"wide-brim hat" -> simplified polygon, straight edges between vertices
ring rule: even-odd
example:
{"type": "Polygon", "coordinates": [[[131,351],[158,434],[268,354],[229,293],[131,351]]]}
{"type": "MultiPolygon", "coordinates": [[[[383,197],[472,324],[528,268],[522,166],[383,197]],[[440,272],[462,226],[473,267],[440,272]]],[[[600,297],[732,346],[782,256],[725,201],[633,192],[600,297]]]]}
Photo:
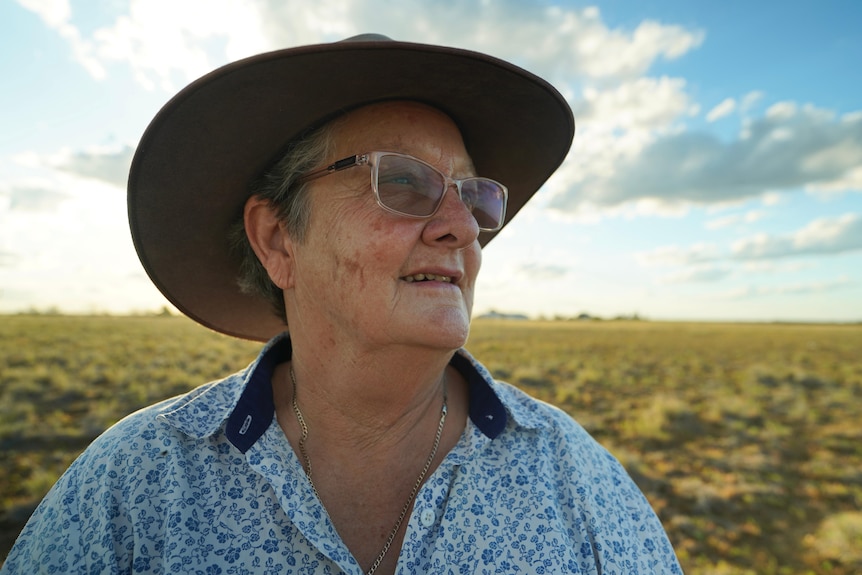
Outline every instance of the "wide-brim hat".
{"type": "MultiPolygon", "coordinates": [[[[574,135],[574,120],[567,102],[550,83],[512,64],[484,54],[461,49],[395,41],[376,35],[366,35],[339,42],[298,47],[265,53],[226,65],[189,84],[163,107],[145,131],[132,162],[128,186],[128,209],[132,236],[139,258],[153,282],[169,301],[187,316],[214,330],[237,337],[265,341],[287,328],[264,298],[242,293],[237,285],[239,262],[229,248],[229,229],[242,212],[252,182],[271,166],[289,142],[314,125],[362,105],[392,99],[418,100],[446,112],[459,127],[478,174],[504,183],[509,189],[506,223],[515,215],[565,159],[574,135]]],[[[483,247],[496,233],[480,233],[483,247]]]]}

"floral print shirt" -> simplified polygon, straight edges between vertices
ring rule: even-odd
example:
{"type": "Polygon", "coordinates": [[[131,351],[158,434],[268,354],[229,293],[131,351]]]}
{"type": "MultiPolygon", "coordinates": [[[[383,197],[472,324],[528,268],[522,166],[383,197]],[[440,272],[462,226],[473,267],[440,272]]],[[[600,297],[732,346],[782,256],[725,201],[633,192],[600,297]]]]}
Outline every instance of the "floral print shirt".
{"type": "MultiPolygon", "coordinates": [[[[270,380],[274,367],[291,356],[290,340],[285,334],[272,340],[246,370],[131,415],[101,435],[73,464],[44,499],[23,530],[0,572],[4,574],[62,573],[327,574],[362,574],[361,568],[337,534],[275,418],[270,380]]],[[[397,573],[518,573],[649,574],[682,572],[661,524],[648,503],[621,465],[565,413],[496,380],[463,349],[451,361],[470,384],[470,417],[461,439],[422,487],[415,500],[398,561],[397,573]]]]}

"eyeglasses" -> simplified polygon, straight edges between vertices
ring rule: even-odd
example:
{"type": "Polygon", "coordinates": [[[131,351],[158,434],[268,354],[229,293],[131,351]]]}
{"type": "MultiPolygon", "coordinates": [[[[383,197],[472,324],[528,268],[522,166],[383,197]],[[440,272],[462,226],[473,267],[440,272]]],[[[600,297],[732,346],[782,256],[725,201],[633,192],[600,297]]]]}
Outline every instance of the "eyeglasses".
{"type": "Polygon", "coordinates": [[[442,204],[444,196],[450,186],[455,185],[460,198],[466,205],[476,220],[481,231],[498,231],[502,226],[505,218],[508,190],[503,184],[487,178],[475,177],[460,179],[450,178],[428,163],[408,155],[391,152],[373,151],[344,158],[324,168],[307,173],[298,178],[297,183],[304,183],[355,166],[368,165],[371,169],[371,184],[377,202],[383,209],[396,214],[416,218],[428,218],[434,215],[442,204]]]}

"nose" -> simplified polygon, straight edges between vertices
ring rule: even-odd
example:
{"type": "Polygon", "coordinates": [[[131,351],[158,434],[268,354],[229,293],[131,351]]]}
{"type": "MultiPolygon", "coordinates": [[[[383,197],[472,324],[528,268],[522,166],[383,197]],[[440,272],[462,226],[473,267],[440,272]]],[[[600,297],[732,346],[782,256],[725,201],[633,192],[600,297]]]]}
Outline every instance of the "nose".
{"type": "Polygon", "coordinates": [[[459,249],[470,245],[477,240],[479,232],[478,224],[471,211],[461,198],[455,182],[451,182],[445,193],[441,204],[437,211],[427,222],[423,232],[423,240],[434,245],[444,244],[454,248],[459,249]]]}

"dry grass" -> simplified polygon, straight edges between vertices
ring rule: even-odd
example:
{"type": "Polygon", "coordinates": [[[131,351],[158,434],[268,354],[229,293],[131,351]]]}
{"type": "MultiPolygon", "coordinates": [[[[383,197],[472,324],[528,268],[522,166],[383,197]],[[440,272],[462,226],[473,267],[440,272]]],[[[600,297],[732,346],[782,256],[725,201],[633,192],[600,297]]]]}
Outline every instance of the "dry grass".
{"type": "MultiPolygon", "coordinates": [[[[660,514],[688,574],[767,574],[818,573],[838,575],[862,572],[862,356],[862,326],[689,324],[642,322],[546,322],[476,321],[467,347],[498,376],[568,411],[622,460],[660,514]]],[[[5,553],[32,508],[72,459],[104,428],[131,411],[245,366],[260,346],[215,335],[182,318],[94,318],[9,316],[0,319],[0,558],[5,553]]]]}

